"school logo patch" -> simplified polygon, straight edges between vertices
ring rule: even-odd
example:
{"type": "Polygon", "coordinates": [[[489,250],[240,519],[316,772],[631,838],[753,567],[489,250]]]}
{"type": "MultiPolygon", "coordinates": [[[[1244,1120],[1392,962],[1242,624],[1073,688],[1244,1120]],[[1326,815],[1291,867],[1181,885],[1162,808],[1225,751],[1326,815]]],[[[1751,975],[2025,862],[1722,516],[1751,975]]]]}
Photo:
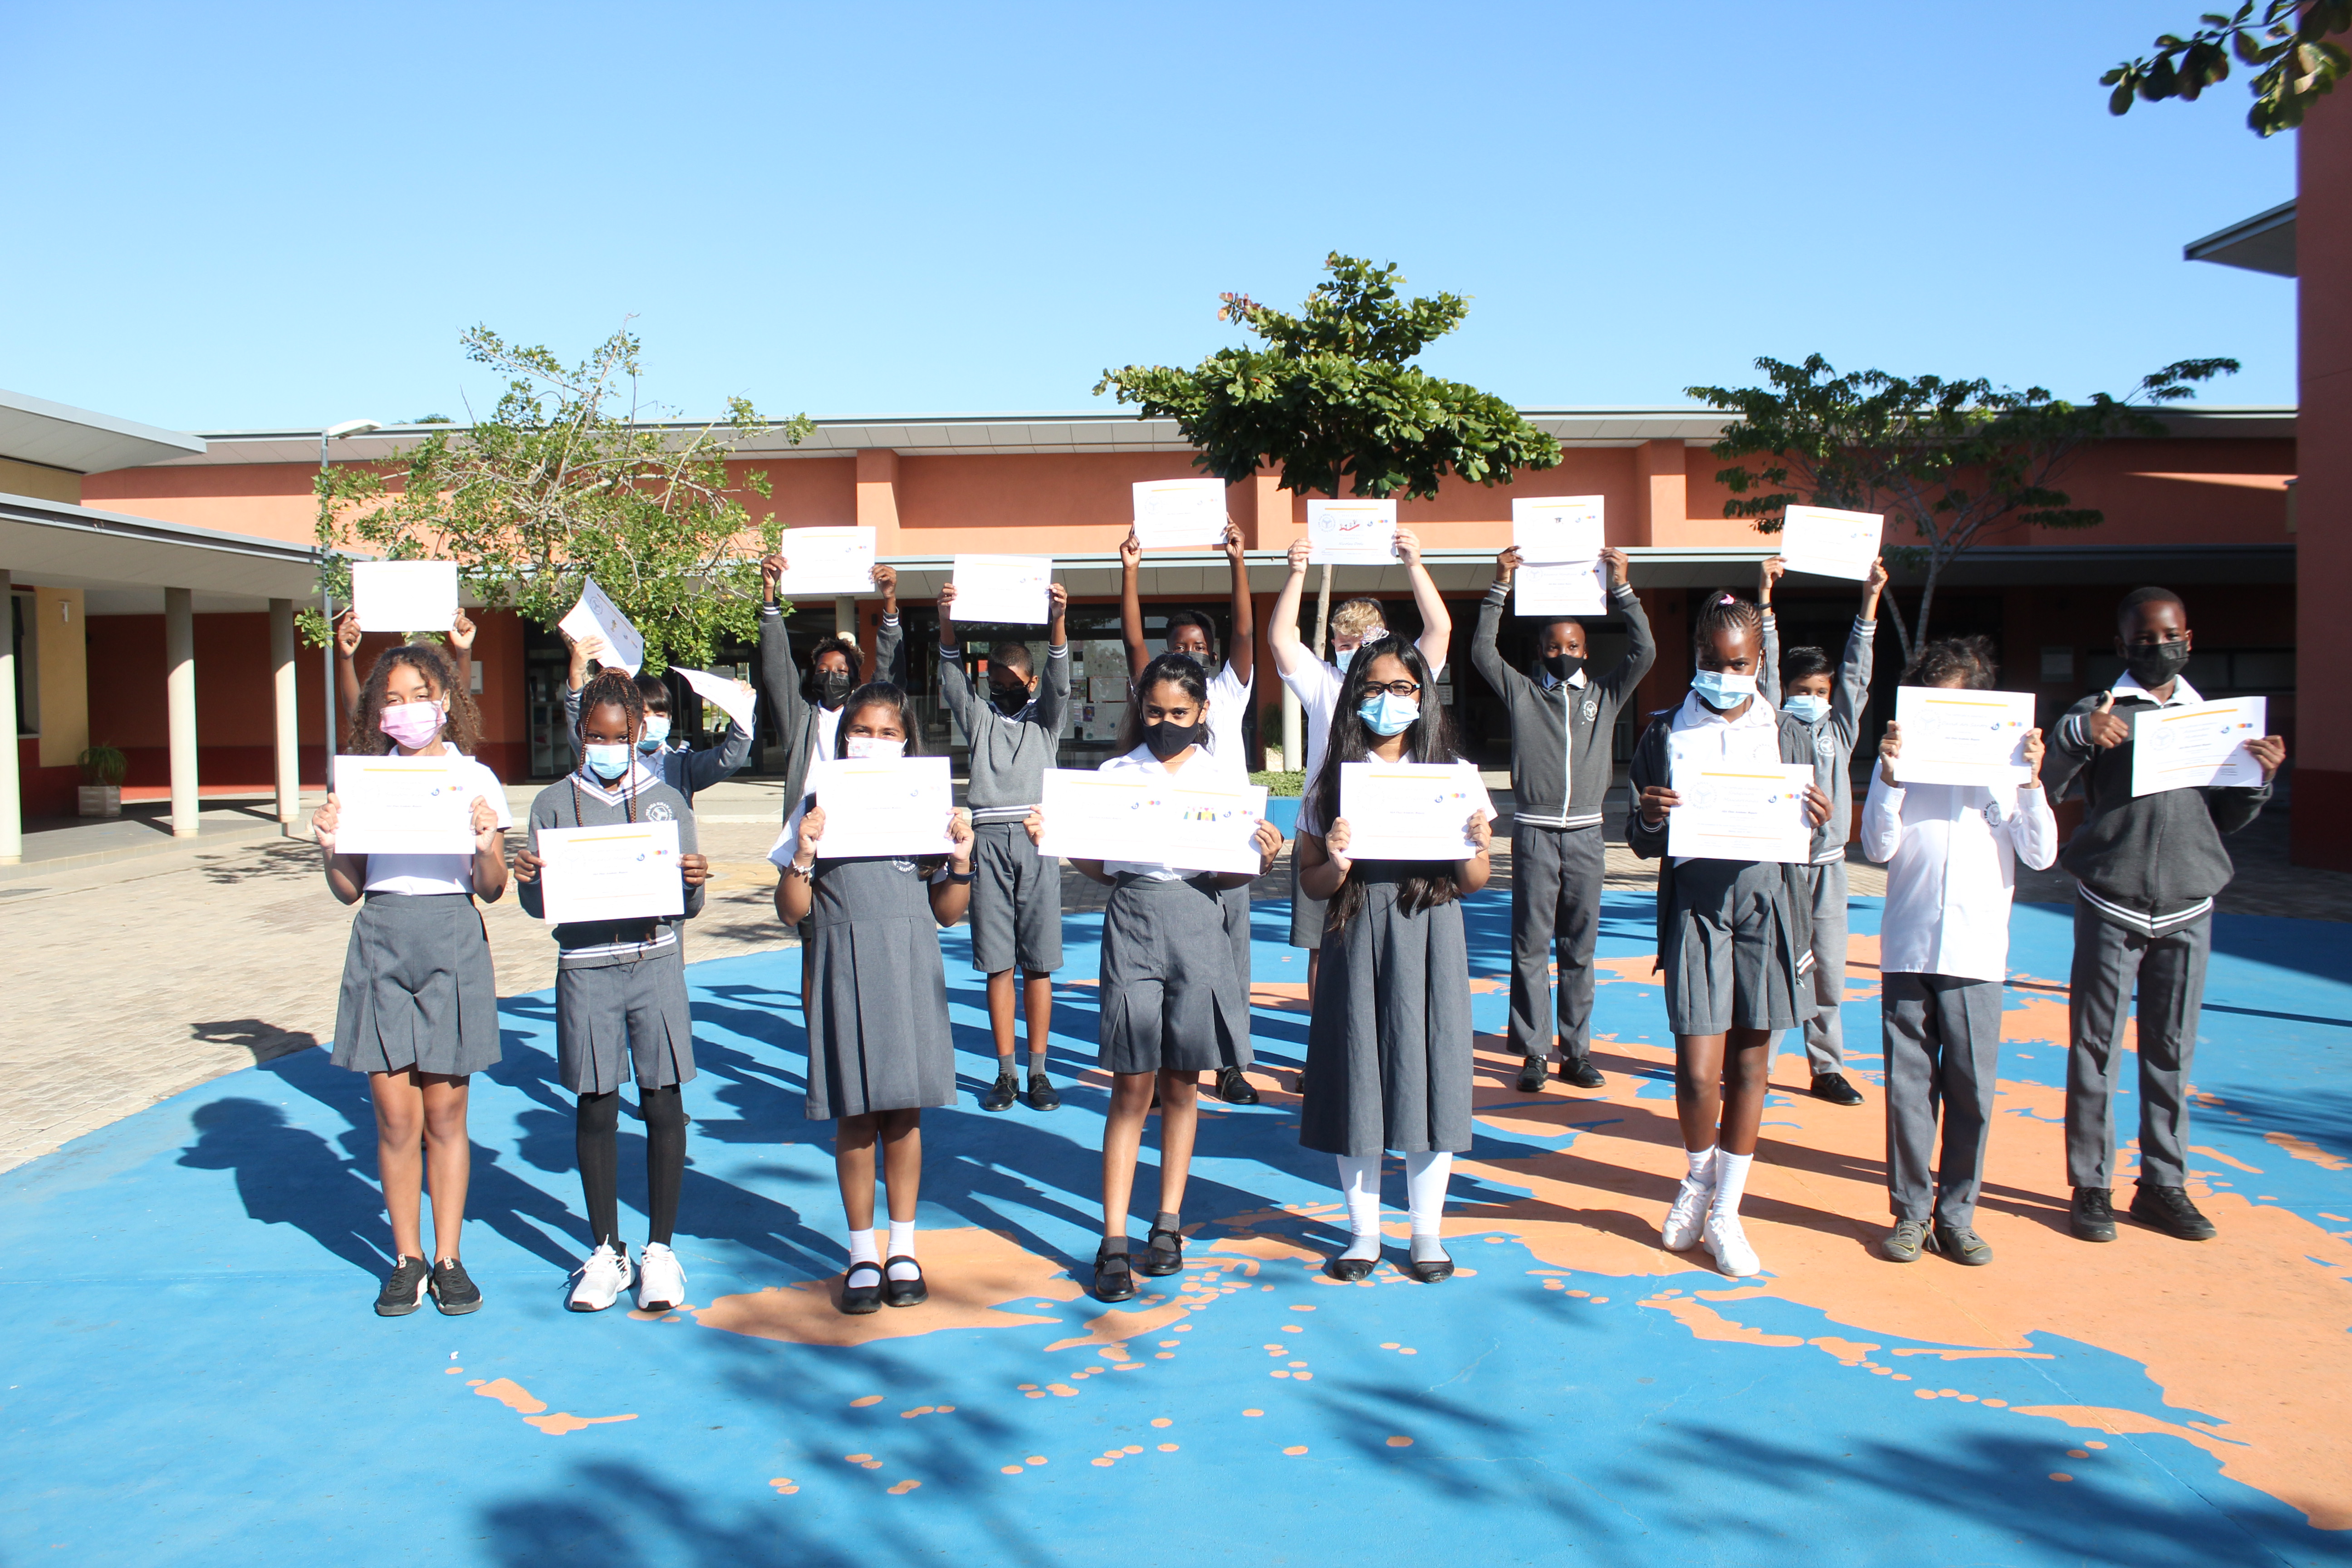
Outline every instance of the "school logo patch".
{"type": "Polygon", "coordinates": [[[1989,799],[1981,805],[1980,810],[1989,827],[1997,828],[2000,826],[2002,822],[2002,814],[1998,801],[1989,799]]]}
{"type": "Polygon", "coordinates": [[[646,821],[667,821],[674,819],[674,812],[667,803],[656,802],[648,805],[646,814],[646,821]]]}
{"type": "Polygon", "coordinates": [[[1588,696],[1582,706],[1581,714],[1583,721],[1589,725],[1596,719],[1598,709],[1598,695],[1588,696]]]}
{"type": "Polygon", "coordinates": [[[1817,732],[1814,742],[1814,748],[1818,755],[1825,759],[1834,756],[1835,738],[1828,729],[1824,728],[1817,732]]]}

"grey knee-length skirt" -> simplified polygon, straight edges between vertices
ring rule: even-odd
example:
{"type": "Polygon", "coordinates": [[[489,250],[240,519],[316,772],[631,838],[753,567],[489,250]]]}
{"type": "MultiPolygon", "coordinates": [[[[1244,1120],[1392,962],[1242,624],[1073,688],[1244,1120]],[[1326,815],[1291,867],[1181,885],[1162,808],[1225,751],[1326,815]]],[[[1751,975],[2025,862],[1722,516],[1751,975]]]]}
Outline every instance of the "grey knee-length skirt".
{"type": "Polygon", "coordinates": [[[471,897],[461,893],[417,895],[368,892],[352,925],[339,1000],[331,1062],[361,1072],[418,1071],[457,1077],[481,1070],[500,1060],[495,977],[482,918],[471,897]]]}
{"type": "Polygon", "coordinates": [[[969,910],[973,968],[992,975],[1016,967],[1034,973],[1049,973],[1063,965],[1061,865],[1058,858],[1041,856],[1020,821],[974,824],[973,875],[969,910]]]}
{"type": "Polygon", "coordinates": [[[809,1056],[805,1115],[812,1120],[952,1105],[956,1097],[955,1071],[939,930],[921,874],[913,861],[877,858],[820,860],[813,881],[812,939],[802,958],[811,968],[807,1026],[809,1056]]]}
{"type": "Polygon", "coordinates": [[[1350,872],[1364,880],[1365,904],[1347,923],[1325,936],[1302,1084],[1299,1140],[1303,1147],[1339,1155],[1371,1158],[1384,1152],[1467,1152],[1472,1146],[1473,1036],[1464,920],[1458,901],[1407,913],[1398,903],[1398,879],[1360,862],[1350,872]]]}
{"type": "Polygon", "coordinates": [[[684,1083],[695,1078],[690,1016],[681,947],[674,942],[662,950],[632,962],[559,970],[556,990],[559,1074],[565,1089],[576,1094],[614,1092],[631,1076],[641,1089],[658,1089],[684,1083]]]}
{"type": "Polygon", "coordinates": [[[1202,1071],[1251,1064],[1247,1003],[1234,969],[1223,901],[1213,885],[1120,875],[1105,910],[1099,973],[1100,1003],[1099,1064],[1108,1072],[1202,1071]]]}
{"type": "Polygon", "coordinates": [[[1223,929],[1232,949],[1234,969],[1245,1003],[1252,984],[1252,931],[1250,886],[1220,889],[1223,929]]]}
{"type": "Polygon", "coordinates": [[[1809,967],[1809,955],[1801,952],[1783,868],[1779,864],[1694,858],[1676,867],[1661,962],[1670,1030],[1678,1035],[1710,1036],[1736,1028],[1781,1030],[1801,1026],[1815,1011],[1807,987],[1799,984],[1801,965],[1809,967]]]}

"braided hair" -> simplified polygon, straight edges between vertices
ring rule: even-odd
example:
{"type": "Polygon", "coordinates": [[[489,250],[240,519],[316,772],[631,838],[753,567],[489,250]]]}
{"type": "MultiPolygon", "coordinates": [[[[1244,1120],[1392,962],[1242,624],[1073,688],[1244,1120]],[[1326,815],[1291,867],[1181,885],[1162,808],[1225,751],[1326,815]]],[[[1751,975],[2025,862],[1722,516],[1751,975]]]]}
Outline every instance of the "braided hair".
{"type": "MultiPolygon", "coordinates": [[[[622,708],[631,737],[640,734],[646,711],[645,699],[635,678],[618,667],[605,667],[584,684],[580,696],[581,731],[577,738],[581,746],[581,765],[569,775],[575,824],[582,821],[579,795],[579,776],[587,767],[584,729],[589,719],[599,707],[611,705],[622,708]]],[[[632,787],[623,795],[625,819],[633,823],[635,789],[632,787]]],[[[632,773],[624,773],[623,779],[630,778],[632,773]]]]}
{"type": "Polygon", "coordinates": [[[1701,658],[1712,651],[1715,637],[1725,631],[1739,631],[1756,636],[1760,648],[1762,614],[1758,605],[1727,589],[1711,594],[1693,619],[1693,645],[1695,657],[1701,658]]]}

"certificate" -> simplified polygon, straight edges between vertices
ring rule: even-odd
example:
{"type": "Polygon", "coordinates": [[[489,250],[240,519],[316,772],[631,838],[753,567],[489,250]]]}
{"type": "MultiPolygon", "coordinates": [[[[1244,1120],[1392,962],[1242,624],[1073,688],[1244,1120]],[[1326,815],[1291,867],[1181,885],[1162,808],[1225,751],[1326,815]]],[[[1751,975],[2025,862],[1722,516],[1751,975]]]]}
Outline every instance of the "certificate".
{"type": "Polygon", "coordinates": [[[1396,504],[1393,500],[1309,500],[1307,507],[1311,563],[1388,565],[1395,563],[1396,504]]]}
{"type": "Polygon", "coordinates": [[[1895,717],[1900,728],[1901,751],[1892,766],[1901,784],[1931,784],[2014,788],[2031,774],[2024,758],[2025,737],[2034,727],[2034,698],[2032,693],[1902,686],[1898,687],[1895,717]]]}
{"type": "Polygon", "coordinates": [[[952,582],[956,591],[951,615],[959,625],[994,624],[1044,624],[1049,620],[1053,558],[1049,556],[959,553],[952,557],[952,582]]]}
{"type": "Polygon", "coordinates": [[[1604,499],[1601,495],[1533,499],[1513,498],[1513,545],[1518,549],[1523,563],[1545,563],[1597,560],[1605,542],[1603,518],[1604,499]]]}
{"type": "Polygon", "coordinates": [[[1495,815],[1490,797],[1475,768],[1463,765],[1369,763],[1340,763],[1340,816],[1349,825],[1349,842],[1343,853],[1352,860],[1459,861],[1477,853],[1468,835],[1467,825],[1474,812],[1491,821],[1495,815]]]}
{"type": "Polygon", "coordinates": [[[953,805],[950,760],[943,756],[887,759],[867,758],[816,759],[809,766],[808,785],[824,814],[825,828],[818,851],[823,858],[877,857],[908,858],[951,854],[954,846],[947,829],[953,805]]]}
{"type": "Polygon", "coordinates": [[[750,736],[754,731],[757,693],[749,683],[710,672],[673,665],[670,668],[684,678],[699,698],[721,710],[740,731],[750,736]]]}
{"type": "Polygon", "coordinates": [[[1134,529],[1142,549],[1222,547],[1228,524],[1225,482],[1213,477],[1134,482],[1134,529]]]}
{"type": "Polygon", "coordinates": [[[534,848],[544,863],[541,875],[543,919],[550,924],[675,917],[684,912],[677,824],[673,820],[535,831],[534,848]]]}
{"type": "Polygon", "coordinates": [[[2263,782],[2262,765],[2246,749],[2246,742],[2267,734],[2267,700],[2262,696],[2204,702],[2179,707],[2140,710],[2133,714],[2132,793],[2136,796],[2186,787],[2259,787],[2263,782]]]}
{"type": "Polygon", "coordinates": [[[1600,616],[1608,614],[1605,563],[1596,559],[1586,561],[1522,564],[1513,576],[1513,613],[1522,616],[1600,616]]]}
{"type": "Polygon", "coordinates": [[[592,578],[585,580],[581,600],[558,624],[575,642],[600,636],[604,641],[609,658],[599,662],[615,663],[634,676],[643,664],[644,640],[633,625],[614,605],[592,578]]]}
{"type": "Polygon", "coordinates": [[[1884,515],[1792,504],[1785,509],[1780,553],[1789,570],[1864,582],[1880,552],[1884,515]]]}
{"type": "Polygon", "coordinates": [[[872,574],[877,553],[877,530],[872,527],[791,528],[783,534],[777,552],[790,563],[780,580],[778,594],[787,597],[854,595],[874,591],[872,574]]]}
{"type": "Polygon", "coordinates": [[[1222,776],[1196,782],[1130,770],[1105,773],[1088,770],[1046,769],[1042,806],[1045,827],[1040,853],[1064,858],[1163,864],[1181,870],[1256,874],[1262,863],[1254,836],[1265,811],[1266,789],[1222,776]]]}
{"type": "Polygon", "coordinates": [[[1682,803],[1670,809],[1668,852],[1673,857],[1764,862],[1809,862],[1812,828],[1804,815],[1804,792],[1814,777],[1811,764],[1717,761],[1678,761],[1673,769],[1672,787],[1682,803]]]}
{"type": "Polygon", "coordinates": [[[338,809],[335,848],[339,854],[473,854],[476,836],[471,826],[471,799],[482,790],[470,767],[461,771],[462,756],[339,755],[333,759],[333,785],[338,809]]]}
{"type": "Polygon", "coordinates": [[[415,630],[448,631],[459,605],[457,563],[440,561],[353,562],[352,568],[352,605],[362,631],[404,633],[415,630]]]}

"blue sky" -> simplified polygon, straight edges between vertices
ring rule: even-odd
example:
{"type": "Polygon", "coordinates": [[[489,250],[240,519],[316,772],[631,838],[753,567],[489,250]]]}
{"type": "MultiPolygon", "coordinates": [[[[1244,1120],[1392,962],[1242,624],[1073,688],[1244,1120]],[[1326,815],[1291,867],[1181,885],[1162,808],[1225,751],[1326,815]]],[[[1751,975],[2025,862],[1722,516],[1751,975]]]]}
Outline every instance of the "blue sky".
{"type": "Polygon", "coordinates": [[[462,414],[489,391],[457,344],[474,321],[574,358],[631,315],[646,343],[651,395],[691,416],[740,391],[771,415],[1082,409],[1106,364],[1193,361],[1234,337],[1213,315],[1221,289],[1295,304],[1334,247],[1401,263],[1414,288],[1474,296],[1469,321],[1423,363],[1529,406],[1680,403],[1685,384],[1745,379],[1758,353],[2117,394],[2168,360],[2225,353],[2245,363],[2207,402],[2294,400],[2293,284],[2179,259],[2182,243],[2294,195],[2293,137],[2254,138],[2240,79],[2202,101],[2107,116],[2096,75],[2200,9],[2195,2],[1936,5],[931,6],[71,6],[0,0],[9,55],[10,235],[0,246],[0,386],[179,428],[222,430],[462,414]]]}

